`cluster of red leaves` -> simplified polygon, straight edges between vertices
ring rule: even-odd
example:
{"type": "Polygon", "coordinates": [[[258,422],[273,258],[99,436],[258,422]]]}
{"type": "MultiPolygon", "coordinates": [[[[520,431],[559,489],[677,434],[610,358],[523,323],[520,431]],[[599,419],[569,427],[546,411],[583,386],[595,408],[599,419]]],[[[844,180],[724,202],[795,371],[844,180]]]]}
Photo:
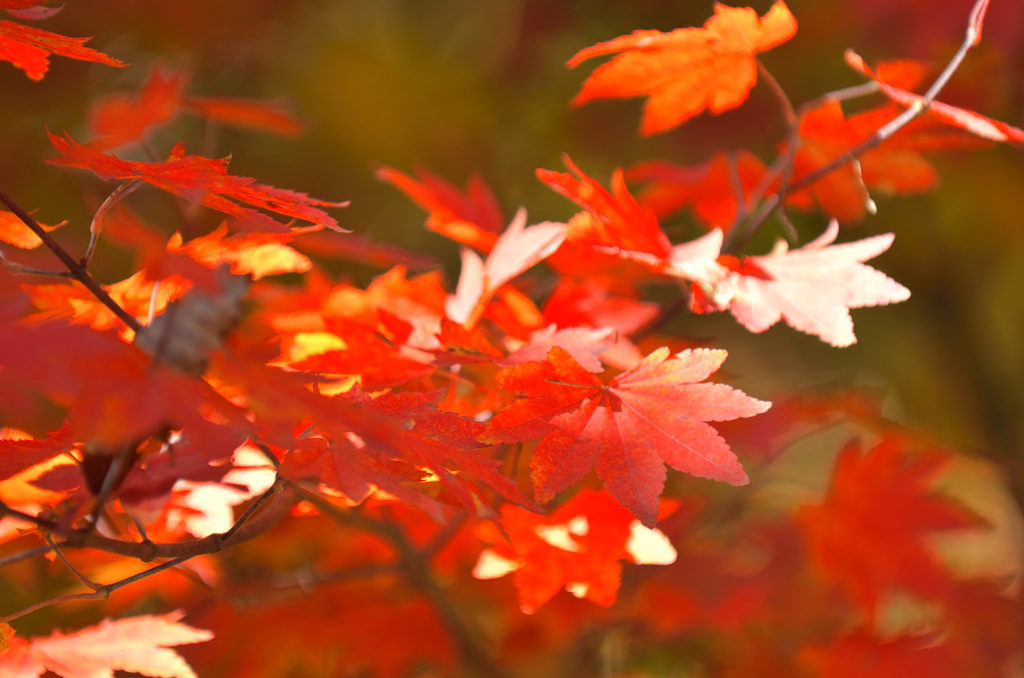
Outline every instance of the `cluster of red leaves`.
{"type": "MultiPolygon", "coordinates": [[[[694,312],[727,311],[754,333],[780,321],[839,347],[855,342],[849,309],[903,301],[910,291],[864,263],[891,247],[891,233],[837,245],[838,222],[799,248],[781,242],[769,254],[736,256],[723,239],[764,200],[788,200],[848,222],[863,216],[869,189],[922,190],[934,184],[934,171],[919,153],[961,143],[962,134],[937,135],[951,124],[991,139],[1020,141],[1019,130],[941,105],[849,164],[786,196],[781,183],[800,181],[867,140],[896,112],[894,104],[849,117],[831,100],[802,112],[794,124],[791,172],[779,172],[749,153],[721,154],[694,168],[657,161],[614,172],[608,189],[566,159],[567,173],[538,169],[538,178],[581,208],[567,223],[528,223],[521,209],[508,226],[494,193],[475,176],[464,191],[420,169],[417,180],[388,167],[377,173],[429,211],[427,227],[463,245],[461,274],[453,290],[436,271],[413,278],[396,266],[363,289],[335,281],[289,244],[309,231],[342,228],[322,207],[342,206],[227,174],[227,160],[186,155],[180,143],[165,162],[130,161],[102,152],[172,121],[179,110],[287,131],[287,120],[269,108],[184,96],[184,77],[154,70],[137,96],[103,100],[93,109],[93,145],[50,134],[58,165],[86,169],[103,179],[144,183],[233,217],[233,222],[188,241],[142,223],[123,204],[94,220],[91,234],[135,251],[138,273],[104,290],[142,329],[118,334],[119,317],[78,283],[33,286],[0,271],[0,414],[46,438],[6,429],[0,437],[0,545],[39,541],[31,516],[58,535],[97,519],[122,540],[181,541],[230,529],[234,507],[275,482],[309,494],[262,549],[250,542],[192,560],[192,576],[232,600],[255,597],[252,615],[216,604],[189,621],[216,630],[221,647],[243,646],[275,619],[287,618],[275,642],[251,648],[231,666],[237,673],[325,672],[312,658],[340,651],[349,668],[400,677],[424,663],[452,671],[457,657],[482,662],[445,600],[475,601],[486,611],[495,660],[527,669],[588,627],[606,634],[632,627],[649,644],[718,634],[731,652],[707,661],[724,675],[839,675],[846,670],[884,675],[936,667],[956,677],[1015,659],[1013,637],[1023,620],[997,585],[987,580],[960,582],[926,542],[934,531],[978,528],[982,521],[932,490],[951,455],[898,432],[865,409],[874,445],[865,453],[853,442],[841,453],[824,499],[719,533],[694,527],[732,517],[745,494],[668,474],[665,465],[689,475],[742,487],[751,477],[715,424],[730,421],[737,445],[795,438],[857,408],[795,402],[766,424],[735,423],[765,412],[771,405],[711,379],[728,352],[704,347],[672,348],[639,336],[660,311],[644,294],[644,282],[667,279],[684,287],[694,312]],[[901,623],[886,635],[877,622],[896,593],[933,606],[920,625],[901,623]],[[690,206],[710,230],[695,241],[672,243],[658,218],[690,206]],[[544,260],[555,273],[553,285],[534,285],[522,275],[544,260]],[[522,492],[518,458],[528,452],[534,499],[522,492]],[[326,588],[314,603],[275,594],[326,588]],[[689,489],[690,503],[661,499],[666,489],[689,489]],[[305,272],[301,287],[273,280],[285,272],[305,272]],[[355,528],[334,538],[326,516],[355,528]],[[602,490],[569,490],[586,482],[592,469],[602,490]],[[624,569],[622,562],[662,565],[657,571],[624,569]],[[292,229],[265,212],[312,224],[292,229]],[[648,183],[635,199],[625,180],[648,183]],[[328,587],[364,576],[371,584],[328,587]],[[65,420],[50,426],[54,404],[65,420]]],[[[797,23],[780,1],[766,14],[719,5],[703,28],[639,32],[582,50],[569,63],[616,54],[588,78],[574,104],[602,97],[648,96],[641,133],[663,132],[706,110],[715,114],[742,104],[757,79],[755,54],[789,40],[797,23]]],[[[15,675],[109,675],[115,668],[159,676],[191,676],[191,670],[169,646],[210,639],[173,615],[128,618],[64,636],[22,639],[0,626],[0,667],[15,675]]],[[[909,89],[915,66],[867,68],[850,58],[896,105],[922,106],[909,89]]],[[[209,592],[155,575],[138,583],[136,596],[170,599],[194,611],[209,592]]],[[[123,558],[101,553],[74,557],[76,570],[100,581],[126,575],[123,558]]],[[[39,60],[0,24],[0,55],[40,78],[39,60]]],[[[0,241],[24,249],[40,244],[13,215],[1,213],[0,241]]],[[[40,18],[40,2],[0,1],[15,16],[40,18]]],[[[196,662],[213,667],[222,649],[195,650],[196,662]]],[[[750,450],[751,458],[769,465],[781,453],[750,450]]],[[[103,61],[82,47],[52,52],[103,61]]]]}

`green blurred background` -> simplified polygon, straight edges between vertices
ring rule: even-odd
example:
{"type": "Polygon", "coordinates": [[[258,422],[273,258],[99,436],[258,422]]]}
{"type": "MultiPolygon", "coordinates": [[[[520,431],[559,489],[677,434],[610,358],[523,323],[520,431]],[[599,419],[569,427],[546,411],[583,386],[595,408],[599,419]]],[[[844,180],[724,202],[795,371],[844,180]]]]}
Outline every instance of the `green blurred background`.
{"type": "MultiPolygon", "coordinates": [[[[356,0],[335,2],[260,0],[178,0],[161,3],[138,0],[71,0],[59,15],[37,26],[70,36],[95,36],[90,45],[132,64],[124,70],[55,58],[48,76],[37,84],[6,63],[0,63],[0,187],[47,224],[69,219],[60,236],[73,252],[84,247],[90,211],[111,187],[81,172],[48,166],[45,127],[85,141],[90,102],[111,92],[135,92],[153,64],[187,67],[191,74],[190,95],[288,99],[309,128],[299,139],[222,128],[217,135],[216,155],[232,154],[231,172],[331,200],[352,199],[339,221],[352,230],[444,261],[449,282],[457,276],[457,245],[422,229],[424,213],[393,188],[373,179],[374,168],[383,163],[408,172],[418,164],[461,185],[470,173],[479,171],[494,188],[507,213],[524,204],[533,221],[567,219],[575,208],[534,179],[536,167],[559,169],[565,151],[591,176],[605,180],[613,168],[652,158],[698,163],[718,148],[747,147],[767,159],[784,133],[783,121],[766,87],[757,86],[746,106],[718,117],[702,116],[676,131],[644,140],[637,138],[641,100],[601,101],[573,111],[566,106],[592,65],[569,72],[563,62],[585,46],[639,29],[700,25],[713,13],[711,1],[599,0],[356,0]]],[[[957,448],[997,460],[1024,487],[1024,301],[1024,157],[1019,149],[999,147],[936,157],[943,183],[938,191],[922,196],[876,197],[880,213],[840,235],[846,241],[893,230],[898,238],[876,266],[913,290],[909,303],[854,312],[859,344],[841,351],[783,326],[751,336],[727,316],[684,316],[668,329],[728,348],[732,381],[756,397],[771,398],[823,385],[860,385],[887,389],[892,416],[927,429],[957,448]]],[[[962,40],[970,0],[937,4],[926,0],[794,0],[789,6],[801,24],[795,39],[763,55],[763,60],[796,104],[862,80],[843,65],[843,49],[853,47],[868,60],[911,56],[944,64],[962,40]]],[[[983,39],[941,98],[1024,127],[1024,4],[993,0],[983,39]]],[[[150,139],[162,154],[180,139],[199,153],[204,124],[187,116],[150,139]]],[[[101,245],[94,270],[101,281],[112,282],[128,275],[130,261],[115,248],[101,245]]],[[[131,204],[150,204],[148,218],[170,232],[181,227],[168,199],[140,190],[131,204]]],[[[349,262],[328,262],[331,270],[364,284],[380,271],[349,262]]],[[[799,221],[805,239],[823,230],[825,218],[811,214],[799,221]]],[[[759,254],[779,232],[773,225],[751,250],[759,254]]],[[[669,233],[684,233],[684,219],[665,224],[669,233]]],[[[770,3],[752,2],[762,15],[770,3]]]]}

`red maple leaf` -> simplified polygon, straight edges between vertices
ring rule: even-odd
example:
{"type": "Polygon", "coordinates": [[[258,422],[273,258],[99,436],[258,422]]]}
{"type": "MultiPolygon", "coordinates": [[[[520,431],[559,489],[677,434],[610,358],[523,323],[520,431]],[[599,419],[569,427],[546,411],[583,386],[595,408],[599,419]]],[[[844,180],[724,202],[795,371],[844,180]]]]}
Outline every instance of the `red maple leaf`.
{"type": "MultiPolygon", "coordinates": [[[[127,64],[84,45],[90,38],[72,38],[35,28],[7,21],[0,20],[0,60],[7,60],[22,70],[33,80],[42,80],[49,67],[49,55],[54,54],[70,58],[121,67],[127,64]]],[[[38,3],[8,2],[1,6],[9,10],[34,8],[38,3]]],[[[42,15],[24,18],[44,18],[42,15]]]]}
{"type": "Polygon", "coordinates": [[[305,194],[255,183],[255,179],[229,175],[227,169],[229,158],[213,159],[197,156],[186,156],[182,144],[177,144],[167,162],[141,162],[121,160],[48,132],[51,143],[64,157],[47,160],[51,164],[88,169],[104,180],[139,180],[181,197],[196,201],[206,206],[234,216],[245,223],[254,223],[273,231],[283,231],[286,226],[258,211],[242,205],[247,205],[343,232],[335,219],[318,207],[344,207],[348,202],[330,202],[312,198],[305,194]]]}
{"type": "Polygon", "coordinates": [[[605,487],[648,528],[656,523],[658,499],[666,478],[665,463],[681,471],[741,486],[750,481],[729,446],[707,422],[729,420],[766,411],[771,406],[723,384],[700,383],[718,369],[728,354],[722,350],[687,350],[671,358],[666,347],[653,352],[635,367],[606,383],[577,363],[565,350],[553,347],[545,362],[533,362],[505,368],[494,377],[503,387],[523,397],[497,414],[489,423],[483,440],[507,443],[544,438],[536,447],[531,460],[532,476],[537,499],[543,503],[580,480],[594,466],[605,487]]]}
{"type": "Polygon", "coordinates": [[[11,649],[0,658],[0,674],[22,678],[36,678],[49,670],[64,678],[101,677],[112,676],[114,670],[124,670],[158,678],[195,678],[195,673],[178,653],[169,648],[178,645],[204,642],[213,638],[213,633],[181,624],[182,611],[167,614],[132,617],[114,621],[107,619],[98,625],[67,634],[56,632],[47,637],[24,639],[16,637],[8,641],[11,649]]]}
{"type": "Polygon", "coordinates": [[[482,552],[472,575],[479,579],[494,579],[513,571],[521,609],[526,614],[534,613],[563,588],[578,596],[603,606],[614,604],[619,588],[623,560],[647,564],[668,564],[675,561],[676,553],[662,532],[641,526],[630,513],[606,493],[584,489],[550,516],[539,515],[509,504],[502,508],[502,525],[508,537],[507,541],[493,524],[480,524],[478,531],[482,539],[494,545],[482,552]]]}
{"type": "Polygon", "coordinates": [[[227,97],[206,97],[184,96],[181,101],[182,109],[211,121],[291,136],[297,135],[304,131],[305,125],[290,112],[284,101],[256,101],[227,97]]]}
{"type": "Polygon", "coordinates": [[[312,267],[312,262],[305,256],[286,244],[295,233],[246,233],[228,237],[226,223],[207,234],[183,243],[180,233],[175,233],[167,243],[166,250],[170,253],[182,252],[198,262],[212,269],[222,262],[230,262],[232,273],[252,275],[255,281],[264,276],[290,272],[306,272],[312,267]]]}
{"type": "Polygon", "coordinates": [[[932,494],[930,486],[945,464],[946,458],[935,451],[913,456],[905,442],[894,436],[882,441],[864,455],[858,442],[851,443],[841,454],[837,462],[831,486],[822,504],[800,507],[797,519],[805,534],[814,560],[827,577],[839,583],[869,615],[874,615],[881,596],[891,588],[900,588],[932,598],[944,598],[953,588],[951,576],[923,540],[929,532],[937,530],[977,527],[980,522],[955,503],[932,494]]]}
{"type": "Polygon", "coordinates": [[[568,242],[582,246],[616,248],[648,253],[658,256],[667,256],[671,249],[671,244],[662,230],[653,211],[640,204],[628,191],[622,170],[617,170],[612,174],[610,191],[580,170],[566,154],[561,158],[571,174],[542,169],[535,170],[537,177],[551,188],[584,208],[585,212],[575,215],[568,224],[568,242]]]}
{"type": "Polygon", "coordinates": [[[780,0],[760,19],[752,8],[733,8],[719,4],[715,5],[715,16],[708,20],[703,28],[681,28],[668,33],[652,30],[642,30],[581,50],[567,62],[570,67],[596,56],[623,52],[595,70],[584,83],[571,105],[577,106],[596,98],[648,96],[640,132],[645,136],[669,130],[705,110],[717,114],[743,104],[756,81],[757,67],[754,55],[785,42],[796,33],[796,22],[786,5],[780,0]]]}
{"type": "Polygon", "coordinates": [[[266,102],[220,97],[215,98],[189,97],[184,94],[187,78],[182,68],[168,74],[158,67],[153,67],[136,95],[115,94],[104,97],[95,102],[90,113],[90,128],[99,138],[89,143],[90,148],[106,150],[140,138],[152,127],[172,121],[181,110],[192,113],[213,121],[291,135],[302,132],[303,124],[289,113],[281,102],[266,102]]]}
{"type": "Polygon", "coordinates": [[[825,233],[803,247],[790,251],[783,241],[768,255],[747,257],[740,268],[724,274],[725,268],[695,266],[696,260],[675,263],[677,268],[685,271],[688,263],[701,270],[699,275],[690,275],[696,283],[694,290],[694,310],[700,311],[729,309],[739,322],[753,332],[763,332],[783,318],[792,328],[815,335],[835,346],[848,346],[856,342],[849,309],[893,303],[909,298],[910,291],[878,271],[861,263],[887,250],[893,241],[893,234],[880,235],[850,243],[831,245],[838,233],[838,223],[833,219],[825,233]]]}
{"type": "Polygon", "coordinates": [[[93,104],[89,116],[89,125],[94,134],[101,138],[90,143],[91,147],[101,151],[140,138],[150,127],[174,120],[177,113],[182,90],[185,84],[185,77],[181,70],[168,74],[154,67],[136,95],[115,94],[104,97],[93,104]]]}

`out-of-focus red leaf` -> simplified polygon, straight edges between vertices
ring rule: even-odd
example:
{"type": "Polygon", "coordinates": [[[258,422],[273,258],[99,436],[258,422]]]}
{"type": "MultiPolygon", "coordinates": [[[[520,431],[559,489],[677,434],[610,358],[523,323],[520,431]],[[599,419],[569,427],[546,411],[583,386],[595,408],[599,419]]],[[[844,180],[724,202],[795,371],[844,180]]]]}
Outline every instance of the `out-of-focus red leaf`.
{"type": "MultiPolygon", "coordinates": [[[[25,286],[25,291],[46,316],[55,316],[69,314],[74,322],[87,324],[95,329],[102,330],[121,327],[121,322],[110,309],[101,303],[84,287],[75,283],[71,284],[36,285],[25,286]]],[[[144,273],[135,273],[129,278],[103,287],[115,302],[130,314],[144,320],[151,312],[155,315],[163,312],[170,301],[181,296],[186,288],[179,282],[170,278],[161,281],[159,290],[154,294],[154,282],[146,280],[144,273]]]]}
{"type": "Polygon", "coordinates": [[[892,589],[900,588],[934,599],[947,599],[953,591],[953,579],[923,539],[930,531],[978,527],[980,521],[958,505],[932,494],[930,484],[941,471],[946,459],[935,451],[912,456],[905,441],[892,437],[883,440],[863,455],[857,442],[852,443],[842,452],[837,462],[831,486],[823,504],[801,506],[797,518],[806,536],[813,559],[828,578],[840,584],[868,615],[875,615],[880,598],[892,589]]]}
{"type": "Polygon", "coordinates": [[[273,132],[293,137],[303,132],[306,126],[289,112],[285,104],[279,101],[258,101],[221,97],[184,97],[180,103],[183,109],[210,120],[237,126],[273,132]]]}
{"type": "Polygon", "coordinates": [[[101,137],[88,144],[96,150],[106,150],[140,138],[150,127],[168,122],[174,119],[177,113],[181,94],[186,78],[182,70],[166,73],[154,66],[136,96],[114,93],[95,102],[90,111],[89,126],[94,135],[101,137]]]}
{"type": "Polygon", "coordinates": [[[127,64],[83,45],[91,38],[72,38],[12,22],[0,20],[0,60],[7,60],[24,71],[31,80],[42,80],[49,67],[49,56],[53,54],[75,59],[100,63],[107,65],[121,67],[127,64]]]}
{"type": "Polygon", "coordinates": [[[114,621],[107,619],[98,625],[67,634],[56,632],[49,636],[25,639],[15,638],[11,640],[11,650],[0,658],[0,673],[11,678],[35,678],[49,670],[64,678],[100,678],[112,676],[114,670],[123,670],[157,678],[196,678],[196,674],[178,653],[169,648],[179,645],[204,642],[213,638],[213,632],[194,628],[178,622],[184,615],[180,611],[167,614],[131,617],[114,621]]]}
{"type": "Polygon", "coordinates": [[[427,228],[480,251],[490,252],[505,226],[505,217],[490,187],[476,174],[469,178],[465,191],[461,191],[449,182],[420,168],[416,169],[417,180],[397,170],[383,166],[376,173],[377,178],[393,185],[430,213],[427,220],[427,228]]]}
{"type": "Polygon", "coordinates": [[[64,6],[63,4],[50,7],[42,5],[47,0],[6,0],[6,2],[0,4],[0,6],[10,15],[23,20],[39,20],[49,18],[60,12],[64,6]]]}
{"type": "Polygon", "coordinates": [[[684,166],[666,161],[648,161],[639,163],[625,170],[625,179],[646,183],[638,198],[641,204],[653,210],[661,218],[665,218],[691,205],[698,217],[710,228],[717,227],[727,231],[735,221],[740,208],[746,211],[753,207],[748,198],[763,179],[767,169],[759,157],[741,148],[735,154],[733,159],[721,151],[700,165],[684,166]]]}
{"type": "Polygon", "coordinates": [[[671,358],[667,349],[656,350],[635,367],[606,383],[581,367],[567,352],[557,347],[550,350],[547,360],[504,368],[495,378],[504,388],[522,396],[491,419],[484,440],[496,442],[519,442],[542,438],[531,458],[532,477],[537,498],[544,504],[561,491],[580,481],[594,466],[605,487],[645,525],[652,528],[656,521],[658,500],[666,478],[665,464],[684,472],[741,486],[750,481],[728,445],[707,422],[729,420],[766,411],[771,406],[723,384],[699,383],[715,372],[726,358],[726,351],[706,349],[687,351],[671,358]]]}
{"type": "Polygon", "coordinates": [[[594,56],[622,53],[596,69],[588,78],[571,103],[577,106],[597,98],[648,96],[640,132],[645,136],[669,130],[706,110],[715,115],[744,103],[757,78],[756,53],[776,46],[790,39],[796,32],[797,24],[785,3],[780,0],[760,19],[752,8],[734,8],[719,4],[715,5],[715,16],[709,19],[703,28],[681,28],[668,33],[652,30],[642,30],[581,50],[567,62],[571,68],[594,56]]]}
{"type": "Polygon", "coordinates": [[[74,441],[70,422],[65,421],[59,430],[48,434],[46,440],[25,439],[13,440],[0,438],[0,480],[6,479],[28,468],[64,452],[70,451],[74,441]]]}
{"type": "Polygon", "coordinates": [[[163,162],[142,162],[126,161],[81,145],[48,132],[51,143],[63,156],[47,161],[53,164],[87,169],[106,180],[140,180],[166,191],[236,217],[246,223],[253,223],[280,233],[287,226],[246,205],[343,232],[336,220],[318,207],[344,207],[348,202],[330,202],[312,198],[305,194],[255,183],[255,179],[227,174],[228,158],[216,159],[185,155],[183,145],[179,144],[172,152],[170,160],[163,162]]]}
{"type": "Polygon", "coordinates": [[[813,675],[819,678],[906,678],[910,676],[927,676],[931,678],[952,678],[965,675],[957,665],[956,657],[947,644],[936,643],[936,638],[929,636],[922,637],[904,636],[890,640],[880,640],[864,630],[836,639],[830,645],[806,647],[801,654],[801,661],[813,670],[813,675]]]}

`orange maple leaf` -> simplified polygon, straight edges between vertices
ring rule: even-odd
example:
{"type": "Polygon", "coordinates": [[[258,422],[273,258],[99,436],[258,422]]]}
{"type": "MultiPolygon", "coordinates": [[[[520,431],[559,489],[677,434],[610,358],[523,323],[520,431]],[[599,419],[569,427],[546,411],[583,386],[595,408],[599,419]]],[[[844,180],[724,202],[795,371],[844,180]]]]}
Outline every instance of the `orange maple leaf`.
{"type": "Polygon", "coordinates": [[[0,480],[5,480],[30,467],[52,458],[57,455],[71,450],[74,442],[72,429],[69,422],[65,421],[59,430],[48,434],[47,439],[14,439],[0,438],[0,480]]]}
{"type": "MultiPolygon", "coordinates": [[[[42,240],[14,214],[5,210],[0,210],[0,240],[22,249],[33,249],[42,244],[42,240]]],[[[44,230],[51,231],[62,226],[64,222],[52,226],[44,224],[40,224],[44,230]]]]}
{"type": "MultiPolygon", "coordinates": [[[[83,45],[91,38],[71,38],[39,29],[7,21],[0,20],[0,60],[7,60],[24,71],[32,80],[42,80],[49,67],[49,55],[54,54],[80,60],[101,63],[112,66],[122,67],[127,64],[83,45]]],[[[10,7],[32,7],[38,3],[19,3],[10,7]]]]}
{"type": "MultiPolygon", "coordinates": [[[[918,151],[911,136],[914,128],[906,129],[877,146],[859,156],[859,167],[848,162],[790,197],[799,207],[816,201],[823,211],[846,225],[863,219],[871,201],[867,187],[878,187],[890,193],[907,193],[929,191],[938,184],[938,175],[934,167],[918,151]]],[[[804,114],[798,127],[798,141],[793,163],[793,181],[799,181],[865,141],[900,112],[889,106],[846,118],[839,101],[831,101],[804,114]]]]}
{"type": "Polygon", "coordinates": [[[175,233],[168,242],[166,248],[169,253],[183,252],[196,261],[214,269],[220,262],[230,262],[232,274],[251,274],[256,281],[263,276],[291,272],[306,272],[312,267],[312,262],[305,256],[286,244],[295,232],[283,233],[247,233],[228,237],[227,224],[223,224],[209,234],[192,239],[183,245],[181,233],[175,233]]]}
{"type": "Polygon", "coordinates": [[[632,514],[606,493],[584,489],[550,516],[539,515],[509,504],[502,508],[502,523],[507,539],[491,524],[482,524],[479,528],[481,538],[494,545],[481,553],[472,575],[478,579],[495,579],[513,571],[521,609],[526,614],[534,613],[563,588],[577,596],[606,607],[615,602],[620,584],[623,560],[644,564],[669,564],[675,561],[676,553],[662,532],[641,526],[632,514]]]}
{"type": "Polygon", "coordinates": [[[653,261],[670,256],[672,246],[653,211],[640,203],[629,193],[622,170],[616,169],[612,175],[609,190],[580,170],[566,155],[561,158],[572,174],[542,169],[536,169],[537,178],[584,209],[572,217],[567,224],[567,245],[554,254],[547,262],[561,274],[582,277],[601,275],[622,280],[632,280],[650,275],[630,260],[639,261],[643,256],[653,261]],[[622,257],[622,251],[637,253],[634,257],[622,257]]]}
{"type": "Polygon", "coordinates": [[[596,98],[648,96],[640,132],[645,136],[672,129],[705,110],[717,114],[743,104],[756,81],[757,67],[754,55],[783,43],[795,34],[797,24],[785,3],[780,0],[761,19],[752,8],[734,8],[719,4],[715,5],[715,16],[708,20],[703,28],[681,28],[668,33],[652,30],[642,30],[581,50],[567,62],[571,68],[592,57],[623,52],[592,73],[571,103],[576,107],[596,98]]]}
{"type": "Polygon", "coordinates": [[[330,202],[312,198],[305,194],[255,183],[255,179],[229,175],[227,169],[229,158],[213,159],[197,156],[186,156],[182,144],[177,144],[167,162],[144,162],[128,161],[103,153],[48,132],[51,143],[64,156],[46,161],[52,164],[87,169],[106,180],[139,180],[171,193],[236,217],[244,223],[254,223],[271,230],[281,232],[286,226],[258,211],[242,205],[247,205],[343,232],[335,219],[318,207],[344,207],[348,202],[330,202]]]}
{"type": "Polygon", "coordinates": [[[654,351],[634,367],[606,383],[579,365],[566,350],[556,347],[550,351],[545,362],[532,362],[505,368],[494,377],[502,387],[523,396],[493,417],[482,440],[505,443],[541,439],[531,458],[532,477],[538,502],[547,503],[559,492],[580,481],[594,465],[607,490],[649,528],[656,523],[658,498],[664,488],[666,463],[681,471],[739,486],[750,482],[739,461],[708,421],[724,421],[765,412],[771,404],[752,398],[724,384],[700,383],[719,368],[727,356],[726,350],[690,349],[670,358],[667,347],[654,351]]]}

